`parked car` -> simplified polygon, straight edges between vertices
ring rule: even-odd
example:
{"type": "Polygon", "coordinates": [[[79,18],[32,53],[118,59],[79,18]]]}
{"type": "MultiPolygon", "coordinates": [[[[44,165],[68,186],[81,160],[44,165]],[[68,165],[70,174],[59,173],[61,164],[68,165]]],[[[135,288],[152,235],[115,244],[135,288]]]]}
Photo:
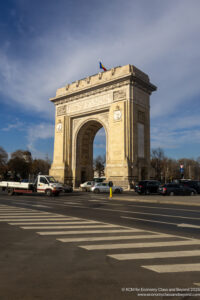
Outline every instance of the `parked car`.
{"type": "Polygon", "coordinates": [[[200,194],[200,181],[194,180],[189,180],[183,179],[179,182],[185,186],[189,186],[191,188],[195,189],[198,194],[200,194]]]}
{"type": "Polygon", "coordinates": [[[59,184],[59,188],[60,192],[68,193],[73,192],[73,187],[69,185],[58,182],[57,183],[59,184]]]}
{"type": "MultiPolygon", "coordinates": [[[[90,192],[98,193],[103,192],[107,193],[105,192],[109,193],[110,189],[109,183],[101,182],[102,183],[97,183],[93,186],[92,186],[90,190],[92,191],[90,192]]],[[[123,188],[119,186],[114,186],[113,184],[112,189],[113,193],[121,193],[123,192],[123,188]]]]}
{"type": "Polygon", "coordinates": [[[187,186],[186,186],[182,184],[168,183],[169,184],[165,184],[159,187],[159,193],[163,195],[171,195],[169,196],[178,195],[194,195],[196,194],[196,190],[187,186]]]}
{"type": "Polygon", "coordinates": [[[148,195],[149,194],[158,193],[158,190],[161,183],[159,181],[153,180],[142,180],[144,181],[140,181],[135,187],[135,191],[139,194],[144,194],[148,195]]]}
{"type": "Polygon", "coordinates": [[[90,191],[90,188],[96,183],[93,181],[89,181],[85,182],[81,184],[80,185],[81,190],[84,191],[90,191]]]}
{"type": "Polygon", "coordinates": [[[69,185],[64,184],[62,187],[62,191],[65,193],[68,193],[73,192],[73,187],[69,185]]]}

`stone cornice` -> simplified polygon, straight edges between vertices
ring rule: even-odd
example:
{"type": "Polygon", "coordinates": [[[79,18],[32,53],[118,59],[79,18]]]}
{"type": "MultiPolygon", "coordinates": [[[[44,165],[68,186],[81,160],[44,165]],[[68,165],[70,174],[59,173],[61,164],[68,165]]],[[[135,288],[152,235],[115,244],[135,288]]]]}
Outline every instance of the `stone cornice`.
{"type": "Polygon", "coordinates": [[[131,65],[126,65],[128,66],[119,67],[109,70],[105,72],[94,75],[85,79],[80,80],[65,87],[57,90],[57,94],[55,98],[50,98],[50,101],[54,102],[55,105],[60,104],[68,102],[99,93],[121,87],[129,84],[133,85],[137,84],[148,93],[151,94],[151,92],[156,90],[156,86],[150,83],[148,76],[144,73],[135,67],[131,65]]]}
{"type": "Polygon", "coordinates": [[[85,91],[75,93],[68,95],[64,95],[60,97],[52,98],[51,97],[50,101],[54,102],[55,105],[57,105],[70,102],[83,98],[98,94],[112,90],[118,88],[120,88],[129,84],[130,84],[130,80],[125,80],[127,81],[124,81],[116,83],[111,83],[113,84],[99,86],[95,88],[89,89],[85,91]]]}

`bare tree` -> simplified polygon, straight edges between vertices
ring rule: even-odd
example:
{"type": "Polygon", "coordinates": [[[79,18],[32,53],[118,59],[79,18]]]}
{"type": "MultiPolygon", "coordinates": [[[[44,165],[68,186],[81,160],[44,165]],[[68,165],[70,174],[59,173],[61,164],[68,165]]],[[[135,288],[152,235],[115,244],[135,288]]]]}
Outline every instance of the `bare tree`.
{"type": "Polygon", "coordinates": [[[0,178],[3,179],[6,177],[7,170],[7,166],[6,164],[8,159],[8,155],[6,151],[1,147],[0,148],[0,178]]]}
{"type": "Polygon", "coordinates": [[[32,161],[31,172],[34,175],[38,175],[39,171],[40,172],[43,174],[49,174],[50,165],[50,161],[48,160],[39,159],[35,159],[32,161]]]}
{"type": "Polygon", "coordinates": [[[17,150],[11,154],[11,158],[8,162],[8,168],[10,172],[11,170],[12,176],[13,178],[17,180],[17,179],[22,178],[20,179],[28,178],[30,174],[31,170],[32,160],[31,152],[30,152],[26,150],[17,150]]]}
{"type": "Polygon", "coordinates": [[[27,150],[23,150],[19,149],[20,150],[17,150],[11,154],[11,159],[18,158],[24,159],[25,161],[30,163],[32,161],[32,157],[31,152],[27,150]]]}
{"type": "Polygon", "coordinates": [[[93,162],[93,167],[95,172],[97,172],[99,178],[105,175],[104,171],[105,167],[105,164],[106,160],[104,155],[103,157],[99,155],[99,156],[96,157],[93,162]]]}
{"type": "Polygon", "coordinates": [[[156,179],[162,181],[163,179],[163,174],[164,166],[166,161],[166,157],[164,155],[164,151],[160,148],[155,148],[157,149],[152,149],[151,154],[151,164],[155,171],[155,175],[156,179]]]}

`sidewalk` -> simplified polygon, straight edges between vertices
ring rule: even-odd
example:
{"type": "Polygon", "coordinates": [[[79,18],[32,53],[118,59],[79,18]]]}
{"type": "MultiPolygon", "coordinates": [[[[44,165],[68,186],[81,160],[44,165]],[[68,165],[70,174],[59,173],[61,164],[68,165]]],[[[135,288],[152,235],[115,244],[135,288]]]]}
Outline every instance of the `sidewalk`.
{"type": "Polygon", "coordinates": [[[195,206],[200,206],[200,194],[193,196],[172,196],[152,195],[138,195],[136,192],[132,191],[124,191],[122,195],[118,194],[113,194],[113,196],[112,200],[131,201],[138,202],[162,204],[174,204],[178,205],[195,206]]]}

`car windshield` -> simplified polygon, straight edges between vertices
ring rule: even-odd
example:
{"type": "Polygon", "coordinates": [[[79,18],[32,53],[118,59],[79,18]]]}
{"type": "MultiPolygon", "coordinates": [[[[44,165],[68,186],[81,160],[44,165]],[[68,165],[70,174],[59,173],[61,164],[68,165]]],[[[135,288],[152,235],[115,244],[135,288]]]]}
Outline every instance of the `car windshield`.
{"type": "Polygon", "coordinates": [[[51,183],[56,183],[57,182],[53,176],[46,176],[47,180],[51,183]]]}

